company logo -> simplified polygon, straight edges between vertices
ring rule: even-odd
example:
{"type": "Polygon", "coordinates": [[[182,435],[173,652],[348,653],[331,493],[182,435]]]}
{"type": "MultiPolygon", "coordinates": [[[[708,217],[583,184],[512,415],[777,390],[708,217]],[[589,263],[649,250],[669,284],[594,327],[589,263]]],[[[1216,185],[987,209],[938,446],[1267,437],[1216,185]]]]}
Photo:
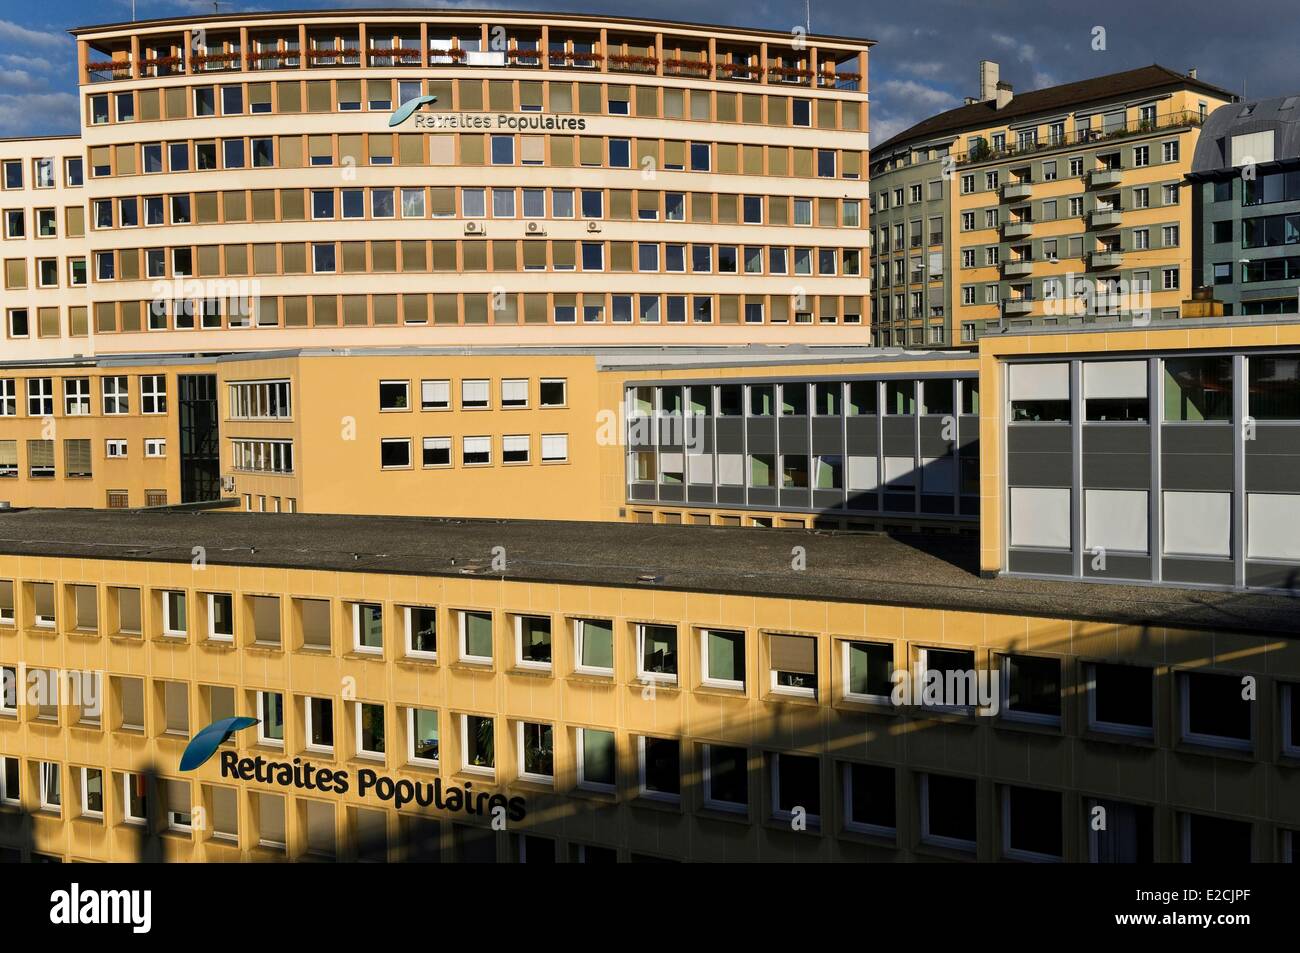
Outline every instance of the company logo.
{"type": "Polygon", "coordinates": [[[192,771],[208,761],[220,745],[231,737],[235,732],[256,725],[258,720],[250,717],[235,716],[217,720],[200,731],[190,740],[182,756],[180,763],[180,771],[192,771]]]}
{"type": "Polygon", "coordinates": [[[151,928],[151,890],[103,890],[83,889],[74,881],[68,890],[57,890],[51,893],[50,923],[57,925],[130,925],[135,934],[148,933],[151,928]]]}
{"type": "Polygon", "coordinates": [[[390,117],[388,123],[389,127],[396,127],[404,122],[418,109],[424,105],[437,102],[437,96],[423,95],[406,101],[397,108],[390,117]]]}

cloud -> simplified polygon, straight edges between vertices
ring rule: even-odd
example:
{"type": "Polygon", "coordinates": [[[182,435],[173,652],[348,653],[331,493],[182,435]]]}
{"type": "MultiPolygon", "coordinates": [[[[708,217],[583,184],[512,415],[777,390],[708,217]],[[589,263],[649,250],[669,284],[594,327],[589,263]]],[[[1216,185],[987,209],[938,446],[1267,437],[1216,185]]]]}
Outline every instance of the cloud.
{"type": "Polygon", "coordinates": [[[912,106],[925,109],[932,112],[945,110],[959,104],[958,98],[951,92],[913,80],[890,79],[876,84],[872,88],[873,96],[890,103],[896,108],[903,106],[912,106]]]}
{"type": "Polygon", "coordinates": [[[936,61],[910,61],[899,64],[899,70],[913,75],[931,79],[936,78],[948,72],[950,68],[947,64],[936,61]]]}
{"type": "Polygon", "coordinates": [[[71,38],[63,33],[32,30],[7,20],[0,20],[0,42],[14,43],[30,46],[37,46],[50,49],[71,45],[71,38]]]}
{"type": "Polygon", "coordinates": [[[24,94],[14,94],[0,93],[0,136],[53,135],[77,132],[79,127],[78,97],[74,94],[65,92],[37,92],[24,94]]]}

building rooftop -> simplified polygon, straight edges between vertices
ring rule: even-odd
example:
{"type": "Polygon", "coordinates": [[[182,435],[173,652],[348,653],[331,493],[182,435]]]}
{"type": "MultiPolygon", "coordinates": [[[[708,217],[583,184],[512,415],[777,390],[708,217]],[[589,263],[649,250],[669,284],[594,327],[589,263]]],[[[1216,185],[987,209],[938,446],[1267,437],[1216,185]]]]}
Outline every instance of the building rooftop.
{"type": "Polygon", "coordinates": [[[1207,119],[1196,147],[1190,175],[1197,176],[1236,169],[1231,144],[1233,137],[1255,136],[1248,148],[1255,163],[1261,165],[1276,162],[1294,162],[1300,158],[1300,94],[1227,104],[1214,110],[1207,119]],[[1261,143],[1258,138],[1259,133],[1272,133],[1272,143],[1261,143]],[[1266,155],[1256,151],[1261,147],[1268,150],[1266,155]]]}
{"type": "Polygon", "coordinates": [[[0,512],[0,554],[175,563],[191,563],[196,545],[204,548],[209,564],[437,576],[475,575],[506,580],[798,598],[1056,618],[1117,624],[1282,634],[1292,632],[1299,602],[1287,595],[1010,578],[984,579],[977,572],[977,540],[958,536],[895,537],[857,533],[550,521],[508,521],[330,515],[174,511],[31,510],[0,512]],[[505,547],[507,571],[491,571],[492,548],[505,547]],[[792,570],[792,547],[806,548],[806,571],[792,570]]]}
{"type": "Polygon", "coordinates": [[[1123,98],[1161,89],[1184,86],[1202,90],[1215,96],[1235,98],[1234,93],[1157,64],[1017,94],[1000,110],[993,99],[965,105],[931,116],[874,147],[872,156],[882,156],[896,145],[911,141],[956,135],[964,131],[984,128],[1032,115],[1057,113],[1095,102],[1123,98]]]}

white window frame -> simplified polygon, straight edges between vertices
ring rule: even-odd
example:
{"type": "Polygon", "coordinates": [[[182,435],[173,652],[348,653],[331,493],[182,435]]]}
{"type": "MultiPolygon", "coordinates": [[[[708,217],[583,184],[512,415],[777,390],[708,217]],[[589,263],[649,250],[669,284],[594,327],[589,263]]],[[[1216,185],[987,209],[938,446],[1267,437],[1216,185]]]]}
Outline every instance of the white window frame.
{"type": "MultiPolygon", "coordinates": [[[[429,652],[422,650],[416,650],[412,648],[413,630],[413,609],[425,609],[436,610],[436,607],[424,605],[403,605],[404,653],[407,657],[436,661],[438,657],[437,651],[429,652]]],[[[439,638],[440,634],[435,612],[435,639],[439,638]]]]}
{"type": "Polygon", "coordinates": [[[382,603],[362,602],[353,602],[352,607],[352,621],[353,649],[356,653],[371,655],[382,656],[384,652],[383,637],[383,627],[384,615],[382,603]],[[364,606],[373,606],[379,609],[381,642],[380,647],[366,646],[361,642],[361,611],[364,606]]]}
{"type": "MultiPolygon", "coordinates": [[[[744,679],[738,680],[716,679],[708,677],[709,665],[708,648],[709,642],[708,637],[711,631],[740,635],[742,646],[746,650],[748,641],[746,632],[742,629],[727,629],[720,627],[703,627],[698,630],[700,648],[701,676],[701,684],[708,687],[744,693],[746,689],[746,683],[744,679]]],[[[746,664],[748,660],[746,653],[746,664]]]]}
{"type": "Polygon", "coordinates": [[[229,642],[234,642],[234,595],[227,593],[206,593],[207,609],[207,637],[208,641],[229,642]],[[214,609],[217,596],[228,596],[231,601],[231,616],[230,620],[232,628],[230,633],[218,633],[215,629],[216,616],[214,609]]]}
{"type": "Polygon", "coordinates": [[[1209,671],[1195,673],[1187,670],[1176,670],[1179,714],[1178,740],[1185,744],[1235,751],[1254,752],[1257,732],[1255,705],[1251,705],[1250,730],[1250,738],[1244,740],[1230,737],[1195,733],[1190,730],[1190,696],[1188,676],[1192,674],[1204,674],[1230,678],[1238,677],[1237,673],[1231,672],[1209,671]]]}
{"type": "Polygon", "coordinates": [[[418,766],[436,768],[440,766],[440,758],[442,747],[442,732],[443,728],[441,710],[434,708],[419,708],[415,706],[406,706],[407,741],[407,757],[408,763],[418,766]],[[415,753],[416,734],[415,729],[415,714],[417,710],[433,712],[437,716],[438,724],[439,757],[434,759],[418,757],[415,753]]]}
{"type": "Polygon", "coordinates": [[[166,458],[166,438],[145,438],[144,443],[144,456],[147,458],[166,458]]]}
{"type": "Polygon", "coordinates": [[[522,719],[516,721],[516,746],[518,754],[518,779],[523,781],[550,786],[554,785],[554,775],[542,775],[531,772],[525,771],[525,755],[524,732],[526,724],[549,725],[552,731],[552,747],[553,771],[555,754],[554,745],[556,730],[555,724],[543,722],[529,722],[522,719]]]}
{"type": "MultiPolygon", "coordinates": [[[[669,685],[674,685],[678,683],[681,671],[674,673],[657,673],[646,671],[644,667],[644,656],[645,630],[647,625],[660,625],[656,623],[636,623],[635,638],[636,660],[636,673],[638,680],[643,683],[650,682],[669,685]]],[[[677,642],[676,649],[677,659],[681,659],[680,648],[680,627],[673,625],[677,642]]],[[[680,669],[680,660],[677,668],[680,669]]]]}
{"type": "Polygon", "coordinates": [[[608,729],[577,727],[575,733],[575,754],[577,787],[583,790],[604,793],[615,793],[617,789],[618,767],[617,769],[618,757],[617,732],[608,729]],[[615,781],[611,784],[589,780],[585,776],[585,733],[588,729],[611,735],[614,739],[614,751],[615,781]]]}
{"type": "MultiPolygon", "coordinates": [[[[1026,787],[1023,785],[1001,785],[1001,856],[1008,859],[1042,863],[1061,863],[1064,859],[1063,855],[1054,855],[1014,848],[1010,844],[1011,832],[1010,799],[1012,787],[1026,787]]],[[[1064,821],[1062,821],[1063,841],[1064,846],[1064,821]]]]}
{"type": "MultiPolygon", "coordinates": [[[[598,621],[583,619],[573,619],[574,645],[574,672],[581,674],[612,678],[614,674],[614,667],[606,668],[584,665],[580,662],[583,657],[583,641],[585,637],[585,627],[588,621],[598,621]]],[[[599,620],[610,622],[611,630],[611,643],[614,638],[614,624],[612,620],[599,620]]],[[[611,652],[611,661],[613,656],[611,652]]]]}
{"type": "Polygon", "coordinates": [[[496,733],[496,717],[491,715],[471,715],[467,713],[463,713],[458,716],[460,724],[461,758],[461,772],[488,777],[495,777],[499,751],[496,733]],[[493,728],[493,757],[494,765],[490,767],[469,764],[469,746],[468,717],[486,718],[492,722],[493,728]]]}
{"type": "Polygon", "coordinates": [[[850,656],[853,646],[857,645],[876,646],[884,646],[890,648],[891,656],[895,655],[896,646],[892,643],[862,640],[842,639],[841,644],[842,695],[844,700],[852,702],[893,707],[892,696],[883,696],[851,692],[850,687],[850,656]]]}
{"type": "MultiPolygon", "coordinates": [[[[122,788],[123,802],[123,817],[124,823],[139,826],[147,824],[148,816],[135,815],[131,813],[131,806],[132,798],[131,794],[132,780],[139,775],[132,772],[123,772],[121,776],[123,784],[122,788]]],[[[145,810],[148,811],[147,795],[145,801],[145,810]]]]}
{"type": "Polygon", "coordinates": [[[188,597],[188,590],[162,590],[162,633],[164,637],[184,639],[188,637],[189,611],[190,607],[188,597]],[[174,630],[169,627],[172,598],[179,595],[183,597],[186,629],[180,630],[174,630]]]}
{"type": "Polygon", "coordinates": [[[39,809],[44,812],[62,814],[62,766],[57,762],[38,760],[38,777],[39,809]],[[47,769],[53,769],[55,782],[58,789],[55,793],[59,800],[55,802],[49,801],[49,778],[47,774],[47,769]]]}
{"type": "Polygon", "coordinates": [[[79,767],[80,777],[80,790],[81,816],[91,818],[100,819],[104,818],[104,811],[90,809],[88,802],[88,776],[90,771],[97,771],[99,775],[101,801],[106,797],[106,793],[102,768],[79,767]]]}
{"type": "MultiPolygon", "coordinates": [[[[273,738],[265,734],[264,729],[267,724],[266,695],[279,695],[282,724],[283,728],[284,708],[284,692],[274,692],[267,690],[256,690],[256,704],[258,720],[257,729],[258,744],[283,749],[285,743],[283,739],[273,738]]],[[[310,738],[310,730],[304,737],[310,738]]]]}
{"type": "Polygon", "coordinates": [[[387,709],[385,704],[358,700],[353,703],[355,734],[355,757],[368,760],[382,762],[386,761],[387,753],[370,750],[362,747],[362,712],[365,705],[378,706],[383,713],[384,729],[384,742],[387,747],[388,735],[386,722],[387,716],[387,709]]]}
{"type": "Polygon", "coordinates": [[[636,735],[637,763],[638,770],[637,777],[637,797],[666,803],[677,804],[681,803],[680,750],[681,742],[677,739],[662,739],[657,737],[650,739],[644,735],[636,735]],[[646,759],[646,740],[676,740],[679,746],[679,792],[675,794],[668,792],[653,791],[647,788],[646,759]]]}
{"type": "Polygon", "coordinates": [[[0,756],[0,803],[11,805],[18,805],[22,802],[20,796],[11,795],[7,786],[7,761],[16,761],[20,780],[19,784],[20,788],[19,795],[21,794],[21,779],[22,763],[20,758],[13,756],[0,756]]]}
{"type": "MultiPolygon", "coordinates": [[[[1095,667],[1098,662],[1085,662],[1084,674],[1087,697],[1087,730],[1098,733],[1151,740],[1154,736],[1156,722],[1155,707],[1156,702],[1154,685],[1152,689],[1152,727],[1146,727],[1099,721],[1096,715],[1096,694],[1097,688],[1095,667]]],[[[1152,678],[1153,674],[1150,669],[1144,669],[1152,678]]]]}
{"type": "MultiPolygon", "coordinates": [[[[1016,652],[1008,652],[999,656],[999,701],[1001,718],[1010,721],[1054,727],[1060,727],[1062,723],[1062,714],[1050,715],[1032,712],[1013,711],[1010,706],[1010,695],[1011,689],[1010,666],[1013,657],[1034,658],[1051,661],[1054,657],[1045,655],[1032,655],[1016,652]]],[[[1059,699],[1062,712],[1065,706],[1064,691],[1059,699]]],[[[1058,676],[1063,670],[1061,659],[1057,658],[1058,676]]]]}
{"type": "Polygon", "coordinates": [[[553,670],[555,641],[555,626],[553,616],[526,613],[514,614],[515,666],[521,669],[549,672],[553,670]],[[525,661],[522,657],[522,630],[524,618],[545,619],[551,624],[551,636],[552,662],[545,662],[525,661]]]}
{"type": "Polygon", "coordinates": [[[490,665],[494,664],[495,646],[495,614],[490,610],[456,609],[458,624],[459,652],[459,660],[468,664],[481,665],[490,665]],[[485,612],[491,618],[493,629],[493,657],[487,657],[470,655],[467,651],[467,613],[481,614],[485,612]]]}
{"type": "MultiPolygon", "coordinates": [[[[780,809],[780,752],[771,752],[769,761],[770,781],[771,815],[773,819],[788,822],[794,818],[793,812],[780,809]]],[[[808,812],[805,816],[805,820],[810,827],[820,825],[822,814],[808,812]]],[[[820,768],[820,757],[817,758],[820,768]]],[[[819,803],[818,810],[822,809],[819,803]]]]}
{"type": "MultiPolygon", "coordinates": [[[[929,829],[929,782],[931,775],[928,771],[920,775],[920,814],[919,821],[921,842],[925,844],[969,853],[977,851],[978,840],[968,841],[964,839],[932,834],[929,829]]],[[[978,811],[976,835],[978,839],[978,811]]]]}
{"type": "MultiPolygon", "coordinates": [[[[709,810],[736,814],[749,815],[749,804],[715,800],[712,795],[711,750],[716,746],[704,742],[701,746],[701,788],[704,807],[709,810]]],[[[746,777],[748,790],[748,747],[741,745],[718,745],[717,747],[730,747],[739,748],[746,752],[746,777]]]]}
{"type": "MultiPolygon", "coordinates": [[[[333,754],[337,746],[337,738],[334,730],[337,724],[331,724],[331,736],[336,743],[332,745],[321,745],[312,742],[313,732],[313,719],[311,701],[315,698],[321,698],[330,702],[330,709],[331,721],[337,721],[334,717],[334,698],[327,699],[322,696],[306,695],[303,701],[304,723],[304,750],[320,753],[333,754]]],[[[357,738],[359,745],[360,733],[358,728],[357,738]]],[[[357,708],[359,720],[359,706],[357,708]]]]}
{"type": "MultiPolygon", "coordinates": [[[[851,806],[853,802],[853,792],[852,769],[855,763],[841,762],[845,830],[861,834],[894,840],[897,836],[897,796],[895,800],[896,807],[895,826],[889,827],[853,820],[851,814],[851,806]]],[[[882,765],[868,765],[858,762],[861,766],[874,767],[889,767],[882,765]]]]}

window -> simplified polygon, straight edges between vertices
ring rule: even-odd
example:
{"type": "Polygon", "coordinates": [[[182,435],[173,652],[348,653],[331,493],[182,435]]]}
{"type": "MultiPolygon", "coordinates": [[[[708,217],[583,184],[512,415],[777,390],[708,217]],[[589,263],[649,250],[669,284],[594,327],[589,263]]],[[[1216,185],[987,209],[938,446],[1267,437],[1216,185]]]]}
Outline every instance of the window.
{"type": "Polygon", "coordinates": [[[383,618],[382,605],[367,603],[357,603],[352,606],[353,618],[354,650],[361,653],[382,654],[383,648],[383,618]]]}
{"type": "Polygon", "coordinates": [[[514,136],[491,136],[491,165],[514,165],[514,136]]]}
{"type": "Polygon", "coordinates": [[[577,779],[578,786],[585,789],[611,793],[615,790],[617,764],[614,732],[589,728],[579,728],[576,733],[577,779]]]}
{"type": "Polygon", "coordinates": [[[557,408],[567,406],[567,379],[541,379],[539,387],[539,405],[543,408],[557,408]]]}
{"type": "Polygon", "coordinates": [[[976,846],[977,825],[976,784],[973,779],[923,773],[920,780],[921,820],[921,839],[923,843],[963,851],[974,851],[976,846]]]}
{"type": "Polygon", "coordinates": [[[681,793],[680,768],[680,742],[676,739],[667,739],[642,736],[637,739],[638,745],[638,793],[640,797],[656,800],[679,802],[681,793]]]}
{"type": "Polygon", "coordinates": [[[1092,553],[1107,551],[1145,554],[1148,549],[1148,492],[1144,490],[1110,490],[1084,489],[1084,547],[1092,553]]]}
{"type": "Polygon", "coordinates": [[[142,375],[140,379],[140,398],[141,414],[167,414],[166,379],[164,375],[142,375]]]}
{"type": "Polygon", "coordinates": [[[482,466],[491,464],[491,438],[486,436],[462,437],[462,464],[468,466],[482,466]]]}
{"type": "Polygon", "coordinates": [[[1252,700],[1245,681],[1241,676],[1200,671],[1179,672],[1178,684],[1180,699],[1181,725],[1180,737],[1185,743],[1249,751],[1253,746],[1252,700]]]}
{"type": "Polygon", "coordinates": [[[851,832],[891,838],[896,835],[897,822],[895,770],[888,767],[847,762],[843,767],[845,818],[845,828],[851,832]]]}
{"type": "Polygon", "coordinates": [[[474,409],[485,409],[489,407],[490,401],[488,380],[462,380],[461,408],[465,410],[474,409]]]}
{"type": "Polygon", "coordinates": [[[385,729],[385,710],[382,704],[359,702],[355,704],[356,720],[356,735],[357,755],[363,757],[383,759],[386,750],[385,729]]]}
{"type": "Polygon", "coordinates": [[[450,382],[446,380],[422,380],[421,385],[421,411],[442,410],[450,409],[450,382]]]}
{"type": "Polygon", "coordinates": [[[460,648],[459,654],[462,661],[479,664],[491,664],[493,657],[493,624],[491,612],[462,611],[458,613],[460,648]]]}
{"type": "Polygon", "coordinates": [[[19,759],[14,757],[0,757],[0,802],[7,804],[16,805],[20,803],[21,787],[21,763],[19,759]]]}
{"type": "Polygon", "coordinates": [[[1154,857],[1153,813],[1151,807],[1115,801],[1090,799],[1084,802],[1088,817],[1098,816],[1098,810],[1105,819],[1105,826],[1099,829],[1089,823],[1089,863],[1150,863],[1154,857]]]}
{"type": "Polygon", "coordinates": [[[436,658],[437,646],[437,612],[433,607],[406,606],[403,610],[407,652],[409,656],[436,658]]]}
{"type": "Polygon", "coordinates": [[[79,769],[80,779],[81,811],[82,816],[102,819],[104,812],[103,774],[102,769],[83,767],[79,769]]]}
{"type": "Polygon", "coordinates": [[[579,619],[574,621],[575,653],[575,671],[584,674],[607,676],[613,676],[613,625],[609,620],[579,619]]]}
{"type": "Polygon", "coordinates": [[[528,407],[528,379],[503,379],[501,383],[501,407],[511,409],[524,408],[528,407]]]}
{"type": "Polygon", "coordinates": [[[61,814],[61,765],[52,762],[40,761],[38,765],[39,779],[39,810],[52,812],[57,814],[61,814]]]}
{"type": "Polygon", "coordinates": [[[770,658],[770,687],[773,693],[811,698],[816,697],[817,681],[816,652],[816,639],[812,637],[773,634],[768,637],[770,658]]]}
{"type": "Polygon", "coordinates": [[[146,458],[164,458],[166,455],[166,438],[146,438],[144,442],[144,454],[146,458]]]}
{"type": "Polygon", "coordinates": [[[748,813],[748,751],[743,748],[706,744],[701,747],[703,796],[705,809],[737,813],[748,813]]]}
{"type": "Polygon", "coordinates": [[[1053,726],[1061,724],[1061,671],[1059,659],[1016,655],[1007,655],[1002,658],[1002,700],[1002,715],[1005,719],[1053,726]]]}
{"type": "Polygon", "coordinates": [[[1181,839],[1181,858],[1183,862],[1222,866],[1249,863],[1253,860],[1252,825],[1246,822],[1198,814],[1185,813],[1180,815],[1181,839]]]}
{"type": "Polygon", "coordinates": [[[774,753],[770,757],[772,813],[775,818],[788,821],[801,814],[808,825],[815,828],[820,822],[820,760],[816,757],[774,753]]]}
{"type": "Polygon", "coordinates": [[[1152,738],[1154,730],[1154,694],[1152,669],[1140,666],[1124,665],[1097,662],[1085,666],[1088,696],[1088,728],[1095,732],[1145,738],[1152,738]]]}
{"type": "Polygon", "coordinates": [[[462,767],[465,771],[491,775],[495,770],[494,719],[488,716],[461,715],[462,767]]]}
{"type": "Polygon", "coordinates": [[[285,696],[278,692],[258,692],[257,697],[257,744],[282,748],[285,743],[285,696]]]}
{"type": "Polygon", "coordinates": [[[516,664],[522,668],[550,670],[552,662],[552,645],[551,618],[543,616],[515,616],[516,664]]]}
{"type": "Polygon", "coordinates": [[[429,709],[407,708],[408,760],[415,764],[437,766],[439,762],[439,724],[438,711],[429,709]]]}
{"type": "Polygon", "coordinates": [[[1066,422],[1070,420],[1069,379],[1069,365],[1065,363],[1048,363],[1044,364],[1013,364],[1009,369],[1010,382],[1011,418],[1012,422],[1066,422]]]}
{"type": "Polygon", "coordinates": [[[1060,861],[1063,855],[1063,832],[1062,799],[1060,792],[1013,786],[1002,788],[1002,852],[1005,857],[1033,861],[1060,861]]]}
{"type": "Polygon", "coordinates": [[[517,726],[517,744],[519,755],[519,775],[522,780],[548,784],[554,781],[554,753],[553,726],[549,724],[526,722],[519,722],[517,726]]]}
{"type": "Polygon", "coordinates": [[[229,594],[208,593],[207,598],[208,630],[207,638],[216,641],[233,641],[234,632],[233,609],[233,597],[229,594]]]}
{"type": "Polygon", "coordinates": [[[52,378],[31,378],[27,381],[28,415],[34,417],[52,417],[54,413],[54,403],[52,378]]]}
{"type": "Polygon", "coordinates": [[[426,468],[443,467],[451,467],[451,437],[424,437],[422,441],[422,466],[426,468]]]}
{"type": "Polygon", "coordinates": [[[637,674],[639,680],[672,683],[677,682],[677,629],[673,626],[646,624],[636,624],[637,674]]]}
{"type": "MultiPolygon", "coordinates": [[[[304,737],[308,749],[323,752],[332,752],[334,747],[334,716],[332,699],[320,697],[307,697],[304,702],[304,737]]],[[[358,741],[360,741],[360,732],[358,732],[358,741]]]]}
{"type": "Polygon", "coordinates": [[[410,409],[410,400],[409,396],[410,386],[410,381],[380,381],[379,388],[379,405],[381,411],[404,411],[410,409]]]}
{"type": "Polygon", "coordinates": [[[917,665],[923,676],[926,688],[922,701],[926,705],[964,712],[973,709],[979,701],[974,651],[924,647],[917,650],[917,665]]]}
{"type": "Polygon", "coordinates": [[[557,463],[568,462],[568,434],[542,434],[541,439],[542,463],[557,463]]]}
{"type": "Polygon", "coordinates": [[[407,438],[383,438],[381,442],[381,469],[406,469],[411,467],[411,440],[407,438]]]}
{"type": "Polygon", "coordinates": [[[857,642],[845,640],[841,643],[843,647],[844,697],[848,700],[881,705],[891,704],[893,685],[893,646],[886,643],[857,642]]]}
{"type": "Polygon", "coordinates": [[[716,629],[702,629],[699,634],[701,650],[701,667],[703,684],[710,687],[744,691],[745,687],[745,632],[716,629]]]}
{"type": "Polygon", "coordinates": [[[163,612],[163,636],[184,638],[187,634],[187,594],[182,591],[165,591],[161,593],[163,612]]]}

